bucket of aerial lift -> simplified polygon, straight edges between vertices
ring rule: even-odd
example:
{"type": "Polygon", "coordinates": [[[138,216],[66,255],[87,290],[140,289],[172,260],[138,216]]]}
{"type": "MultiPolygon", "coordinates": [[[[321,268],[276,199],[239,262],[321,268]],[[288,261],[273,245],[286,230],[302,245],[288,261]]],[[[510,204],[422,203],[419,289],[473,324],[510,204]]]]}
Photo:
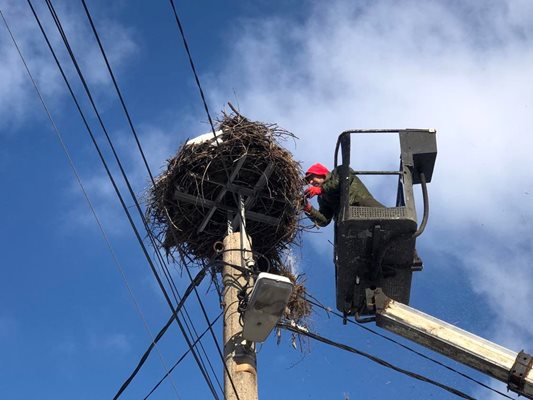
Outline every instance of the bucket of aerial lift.
{"type": "Polygon", "coordinates": [[[434,130],[359,130],[343,132],[339,137],[335,158],[336,162],[339,145],[342,150],[342,163],[339,167],[341,198],[340,210],[335,222],[336,301],[338,309],[346,315],[361,315],[373,313],[365,307],[366,289],[381,288],[388,297],[405,304],[409,303],[413,266],[416,240],[415,233],[418,229],[413,190],[413,184],[422,183],[419,174],[423,173],[425,177],[423,184],[431,180],[436,156],[436,136],[434,130]],[[401,160],[399,171],[350,171],[350,135],[354,133],[398,133],[400,138],[401,160]],[[348,173],[382,175],[398,174],[398,186],[396,207],[363,207],[349,205],[348,173]]]}

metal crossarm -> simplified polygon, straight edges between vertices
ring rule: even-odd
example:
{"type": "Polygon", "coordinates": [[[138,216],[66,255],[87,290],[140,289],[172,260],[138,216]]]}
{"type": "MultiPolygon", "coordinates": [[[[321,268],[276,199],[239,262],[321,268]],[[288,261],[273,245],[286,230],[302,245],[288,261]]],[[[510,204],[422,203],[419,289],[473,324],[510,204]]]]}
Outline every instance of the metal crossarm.
{"type": "MultiPolygon", "coordinates": [[[[174,194],[174,198],[179,201],[183,201],[186,202],[203,207],[208,208],[208,207],[221,209],[225,211],[229,211],[233,213],[237,213],[238,211],[237,207],[228,206],[214,201],[205,199],[175,190],[174,194]]],[[[259,213],[246,210],[245,213],[248,219],[267,224],[276,226],[280,224],[280,219],[268,216],[264,214],[259,213]]]]}
{"type": "MultiPolygon", "coordinates": [[[[254,187],[253,194],[247,198],[244,202],[244,210],[249,210],[255,203],[258,197],[259,191],[263,189],[263,188],[267,183],[274,169],[274,163],[270,162],[265,170],[262,174],[257,182],[254,187]]],[[[236,227],[239,219],[239,215],[236,215],[233,220],[232,225],[236,227]]]]}
{"type": "MultiPolygon", "coordinates": [[[[219,206],[219,204],[223,199],[229,188],[225,186],[220,191],[214,203],[214,204],[204,218],[197,231],[199,233],[203,231],[209,222],[214,213],[219,206]]],[[[246,159],[246,154],[240,158],[232,172],[229,176],[228,185],[233,183],[244,163],[246,159]]]]}

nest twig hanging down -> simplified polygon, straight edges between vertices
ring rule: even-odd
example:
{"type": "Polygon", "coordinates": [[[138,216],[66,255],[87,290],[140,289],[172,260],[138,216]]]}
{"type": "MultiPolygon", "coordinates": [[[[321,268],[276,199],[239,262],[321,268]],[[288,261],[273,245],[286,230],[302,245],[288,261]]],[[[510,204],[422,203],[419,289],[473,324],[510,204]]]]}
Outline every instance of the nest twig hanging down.
{"type": "Polygon", "coordinates": [[[278,144],[278,139],[292,135],[274,124],[265,124],[251,121],[239,115],[224,115],[217,128],[222,132],[216,138],[210,134],[204,142],[183,145],[174,158],[169,160],[167,170],[159,176],[149,195],[148,217],[152,223],[152,229],[159,239],[167,253],[178,252],[182,255],[186,254],[198,259],[207,259],[213,255],[213,245],[224,238],[228,231],[228,218],[238,223],[237,207],[239,193],[243,196],[246,206],[246,232],[251,236],[254,251],[261,254],[274,265],[279,264],[281,253],[291,245],[300,230],[298,215],[302,205],[302,188],[301,169],[290,153],[278,144]]]}

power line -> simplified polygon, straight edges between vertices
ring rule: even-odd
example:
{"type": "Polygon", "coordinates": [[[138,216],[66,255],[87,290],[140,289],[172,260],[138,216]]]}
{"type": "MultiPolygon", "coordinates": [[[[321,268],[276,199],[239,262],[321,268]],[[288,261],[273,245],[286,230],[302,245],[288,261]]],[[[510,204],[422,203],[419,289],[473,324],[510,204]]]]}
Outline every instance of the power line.
{"type": "MultiPolygon", "coordinates": [[[[109,136],[95,105],[87,85],[76,60],[60,21],[58,16],[51,2],[47,1],[48,7],[52,15],[66,47],[73,62],[91,103],[110,146],[112,150],[120,170],[130,192],[130,194],[134,201],[140,216],[148,233],[154,247],[156,247],[154,239],[148,227],[135,195],[116,152],[109,136]]],[[[173,282],[170,273],[162,261],[160,254],[156,251],[160,261],[165,276],[168,282],[170,277],[172,284],[170,283],[173,295],[177,303],[178,300],[175,294],[179,297],[176,286],[172,287],[173,282]]],[[[205,371],[204,376],[210,381],[203,361],[199,358],[199,366],[205,371]]],[[[192,334],[186,320],[185,324],[191,335],[192,334]]],[[[185,309],[184,309],[186,316],[190,319],[185,309]]],[[[215,376],[217,383],[219,379],[215,376]]],[[[210,366],[212,367],[210,361],[208,361],[210,366]]],[[[180,324],[180,320],[176,322],[180,324]]],[[[203,350],[203,345],[200,346],[203,350]]],[[[191,320],[191,325],[193,325],[191,320]]]]}
{"type": "MultiPolygon", "coordinates": [[[[83,184],[80,176],[72,158],[69,150],[49,110],[38,86],[17,43],[8,23],[0,9],[0,14],[5,25],[28,75],[59,141],[62,149],[74,174],[78,184],[89,207],[104,240],[111,254],[115,264],[133,301],[134,307],[139,315],[147,332],[151,339],[155,347],[155,340],[144,315],[129,283],[124,269],[121,264],[113,248],[93,205],[83,184]]],[[[168,375],[171,374],[160,351],[156,348],[161,363],[168,375]]],[[[179,397],[176,387],[173,380],[170,381],[177,396],[179,397]]]]}
{"type": "MultiPolygon", "coordinates": [[[[175,318],[175,314],[173,314],[156,336],[143,355],[140,359],[135,369],[134,370],[123,384],[115,396],[113,400],[116,400],[131,382],[137,374],[146,361],[154,347],[162,338],[171,325],[175,318]]],[[[207,271],[212,265],[208,264],[200,271],[186,290],[183,296],[183,299],[176,308],[176,314],[184,304],[185,299],[190,295],[193,290],[196,292],[196,288],[204,278],[207,271]]],[[[207,331],[211,331],[214,324],[220,315],[212,322],[210,322],[207,328],[200,336],[204,336],[207,331]]],[[[241,270],[241,267],[234,264],[224,263],[239,270],[241,270]]],[[[194,347],[199,342],[200,337],[193,343],[194,347]]],[[[163,379],[159,382],[157,386],[170,374],[168,372],[163,379]]],[[[223,250],[227,252],[231,250],[223,250]]],[[[188,354],[189,350],[184,354],[188,354]]]]}
{"type": "MultiPolygon", "coordinates": [[[[160,385],[170,374],[179,364],[186,356],[190,351],[188,348],[170,369],[144,398],[144,400],[147,400],[155,391],[160,385]]],[[[196,340],[193,344],[193,346],[200,341],[200,340],[212,327],[219,319],[223,314],[224,313],[220,313],[196,340]]]]}
{"type": "Polygon", "coordinates": [[[149,355],[156,344],[163,336],[171,325],[179,311],[184,305],[186,300],[195,287],[199,285],[205,276],[207,267],[200,271],[185,291],[179,303],[176,307],[171,317],[160,331],[143,355],[134,370],[122,385],[113,398],[115,400],[119,398],[120,396],[129,385],[137,374],[148,358],[149,355]]]}
{"type": "Polygon", "coordinates": [[[470,400],[476,400],[476,399],[454,388],[441,383],[432,379],[394,365],[380,358],[352,347],[321,336],[317,334],[288,323],[283,322],[279,324],[279,326],[292,332],[297,333],[310,338],[332,346],[344,350],[364,357],[387,368],[394,370],[412,378],[422,381],[441,388],[459,397],[470,400]]]}
{"type": "Polygon", "coordinates": [[[210,113],[200,81],[191,53],[184,31],[183,27],[178,14],[173,0],[169,0],[178,27],[188,58],[196,83],[197,87],[198,87],[201,99],[206,113],[216,142],[218,145],[218,139],[216,135],[213,121],[211,117],[210,113]]]}
{"type": "MultiPolygon", "coordinates": [[[[81,0],[89,22],[110,75],[114,86],[127,119],[129,126],[134,137],[139,151],[141,155],[146,169],[154,186],[155,186],[155,182],[144,152],[127,107],[103,46],[89,10],[85,1],[86,0],[81,0]]],[[[177,288],[167,267],[164,260],[160,259],[164,272],[165,276],[171,287],[173,286],[177,293],[177,288]]],[[[209,327],[211,325],[205,309],[205,307],[195,287],[195,293],[205,319],[209,327]]],[[[224,357],[216,337],[212,329],[210,329],[211,335],[214,341],[220,357],[224,364],[224,357]]],[[[185,267],[189,279],[192,283],[192,277],[188,268],[185,267]]],[[[207,354],[205,354],[209,364],[212,370],[212,366],[207,354]]],[[[205,351],[202,344],[200,343],[202,350],[205,351]]],[[[216,373],[215,377],[220,387],[216,373]]],[[[196,334],[197,334],[193,324],[192,326],[196,334]]],[[[149,234],[152,233],[148,229],[149,234]]]]}
{"type": "MultiPolygon", "coordinates": [[[[27,0],[28,3],[57,65],[74,101],[95,148],[117,195],[124,211],[139,243],[162,292],[167,302],[172,310],[174,308],[166,290],[157,273],[150,257],[129,211],[114,179],[91,129],[85,117],[78,101],[55,53],[51,45],[47,35],[30,0],[27,0]]],[[[62,30],[58,25],[59,30],[71,57],[90,100],[92,100],[88,88],[70,48],[62,30]]],[[[218,399],[218,396],[195,351],[191,350],[210,389],[214,397],[218,399]]],[[[107,137],[120,168],[121,164],[116,153],[101,119],[98,119],[107,137]]],[[[189,347],[191,343],[185,332],[180,320],[177,317],[176,320],[189,347]]],[[[93,101],[91,101],[98,118],[99,116],[93,101]]],[[[125,180],[128,182],[122,167],[121,169],[125,180]]],[[[53,9],[47,0],[48,7],[53,9]]],[[[138,203],[133,195],[137,207],[138,203]]],[[[132,192],[131,186],[129,185],[130,192],[132,192]]],[[[54,17],[57,26],[57,21],[54,17]]]]}
{"type": "Polygon", "coordinates": [[[471,381],[508,399],[514,400],[514,398],[466,374],[448,365],[429,356],[395,340],[374,330],[356,322],[350,319],[345,319],[343,315],[332,310],[332,308],[324,306],[313,296],[308,293],[306,293],[303,299],[313,305],[322,309],[328,313],[347,321],[351,324],[356,326],[372,334],[382,338],[399,346],[423,358],[449,370],[471,381]],[[309,297],[314,300],[309,300],[309,297]]]}
{"type": "Polygon", "coordinates": [[[85,0],[81,0],[83,6],[98,44],[108,70],[112,79],[113,84],[115,88],[130,128],[133,133],[137,147],[140,153],[145,166],[148,172],[153,185],[155,185],[155,181],[149,166],[144,152],[137,133],[134,126],[128,110],[125,103],[124,99],[120,90],[117,82],[104,49],[90,13],[87,7],[85,0]]]}
{"type": "MultiPolygon", "coordinates": [[[[141,145],[134,127],[129,113],[115,77],[98,34],[87,6],[84,0],[82,0],[82,3],[106,64],[124,111],[142,157],[146,168],[154,185],[155,182],[141,145]]],[[[195,79],[200,91],[201,96],[211,127],[216,138],[214,127],[198,76],[191,55],[184,33],[182,26],[173,3],[171,3],[187,52],[192,69],[195,76],[195,79]]],[[[223,363],[224,367],[227,373],[227,368],[223,354],[219,343],[212,329],[210,329],[211,335],[215,343],[216,348],[223,363]]],[[[210,326],[210,321],[200,296],[195,287],[195,293],[206,321],[210,326]]],[[[174,282],[170,273],[165,265],[163,268],[164,274],[171,287],[176,287],[174,282]]],[[[193,280],[189,270],[186,265],[185,267],[189,280],[193,280]]],[[[238,397],[233,380],[230,375],[230,381],[237,396],[238,397]]],[[[211,368],[213,367],[206,353],[206,357],[211,368]]],[[[229,177],[229,173],[225,167],[226,173],[229,177]]],[[[202,344],[200,343],[202,350],[205,352],[202,344]]],[[[151,234],[150,230],[147,228],[149,235],[151,234]]],[[[164,264],[163,260],[159,261],[164,264]]],[[[215,376],[218,383],[218,378],[215,376]]],[[[193,330],[195,330],[193,325],[193,330]]]]}

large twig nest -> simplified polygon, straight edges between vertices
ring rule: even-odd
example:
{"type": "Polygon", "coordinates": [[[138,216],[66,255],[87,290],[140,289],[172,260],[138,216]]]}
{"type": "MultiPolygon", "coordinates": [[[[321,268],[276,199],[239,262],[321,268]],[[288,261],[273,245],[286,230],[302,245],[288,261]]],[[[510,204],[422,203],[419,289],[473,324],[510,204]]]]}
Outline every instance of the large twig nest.
{"type": "Polygon", "coordinates": [[[158,178],[149,193],[147,214],[153,231],[167,254],[178,253],[180,259],[206,265],[215,253],[213,246],[228,234],[228,220],[236,221],[235,229],[239,228],[235,213],[228,210],[237,210],[240,194],[247,205],[246,231],[251,237],[253,250],[259,269],[288,276],[296,286],[286,311],[285,318],[303,322],[310,313],[310,305],[303,298],[305,287],[286,265],[284,255],[301,231],[298,215],[302,207],[302,173],[299,163],[294,160],[291,153],[279,145],[279,140],[294,136],[276,125],[251,121],[239,114],[235,113],[230,115],[224,114],[218,123],[216,137],[211,133],[185,143],[168,162],[167,169],[158,178]],[[274,225],[252,218],[250,211],[279,221],[274,225]],[[213,210],[213,202],[219,205],[213,210]]]}
{"type": "Polygon", "coordinates": [[[159,176],[149,195],[148,215],[153,229],[167,253],[177,252],[199,259],[208,259],[214,254],[213,245],[224,238],[228,231],[228,210],[237,210],[239,188],[246,202],[253,190],[257,195],[248,210],[280,221],[273,225],[246,217],[246,231],[252,237],[253,251],[261,254],[275,264],[281,259],[281,255],[295,239],[299,231],[298,214],[302,204],[302,175],[300,165],[293,158],[291,153],[279,145],[279,139],[292,135],[276,125],[250,121],[238,114],[224,115],[217,128],[220,132],[218,136],[208,135],[207,140],[183,145],[172,159],[168,160],[167,170],[159,176]],[[240,167],[232,182],[235,187],[221,195],[239,163],[240,167]],[[198,230],[212,210],[212,201],[220,204],[212,214],[204,229],[198,230]],[[176,190],[190,197],[185,200],[176,195],[176,190]],[[257,191],[257,186],[262,178],[264,185],[257,191]],[[271,163],[272,173],[267,175],[271,163]],[[192,195],[197,201],[190,201],[192,195]]]}

